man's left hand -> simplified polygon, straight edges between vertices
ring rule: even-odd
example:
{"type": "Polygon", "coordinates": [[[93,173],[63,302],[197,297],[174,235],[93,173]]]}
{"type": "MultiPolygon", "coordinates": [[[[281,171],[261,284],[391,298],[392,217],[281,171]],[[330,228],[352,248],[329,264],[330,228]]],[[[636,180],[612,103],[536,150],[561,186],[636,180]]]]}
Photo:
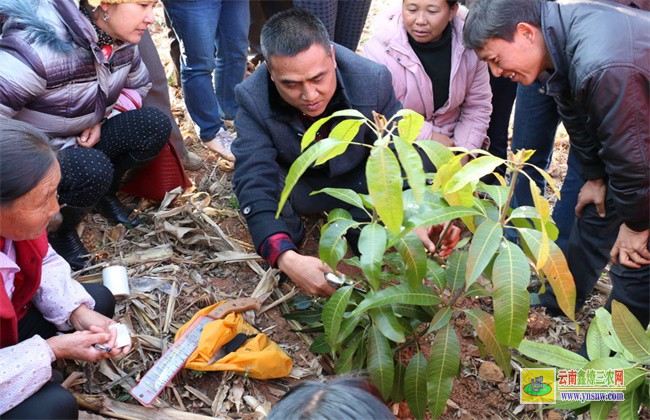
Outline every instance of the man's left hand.
{"type": "MultiPolygon", "coordinates": [[[[426,227],[420,227],[413,230],[429,253],[436,253],[436,246],[435,244],[438,240],[445,227],[445,223],[426,227]]],[[[449,227],[443,239],[439,255],[442,257],[447,257],[453,250],[460,239],[461,230],[453,224],[449,226],[449,227]]]]}
{"type": "Polygon", "coordinates": [[[610,253],[610,259],[613,264],[621,264],[630,268],[639,268],[642,266],[650,264],[650,251],[647,249],[650,229],[639,232],[633,230],[622,224],[619,230],[617,239],[610,253]]]}

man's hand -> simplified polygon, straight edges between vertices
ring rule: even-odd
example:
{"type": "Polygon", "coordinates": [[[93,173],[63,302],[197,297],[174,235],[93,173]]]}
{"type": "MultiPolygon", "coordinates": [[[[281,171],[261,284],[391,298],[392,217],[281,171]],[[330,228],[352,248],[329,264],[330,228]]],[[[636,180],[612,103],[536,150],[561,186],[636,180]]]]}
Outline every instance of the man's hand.
{"type": "Polygon", "coordinates": [[[577,217],[581,218],[583,214],[583,210],[586,205],[591,203],[595,204],[598,213],[601,217],[605,217],[606,213],[605,207],[606,191],[606,185],[602,179],[594,179],[586,182],[581,189],[578,196],[578,201],[575,209],[575,213],[577,217]]]}
{"type": "Polygon", "coordinates": [[[131,346],[127,346],[122,348],[115,348],[115,345],[117,337],[117,330],[113,328],[109,328],[110,325],[115,324],[115,321],[95,311],[90,309],[84,305],[81,305],[71,313],[69,321],[72,326],[78,331],[95,331],[108,333],[110,337],[106,343],[107,347],[111,347],[110,357],[116,356],[120,354],[126,354],[131,350],[131,346]]]}
{"type": "Polygon", "coordinates": [[[622,224],[619,230],[617,239],[610,253],[610,259],[613,264],[621,264],[630,268],[639,268],[642,266],[650,264],[650,251],[647,250],[650,228],[640,232],[633,231],[624,224],[622,224]]]}
{"type": "Polygon", "coordinates": [[[100,139],[101,131],[101,127],[102,123],[100,122],[91,127],[85,129],[77,139],[77,143],[82,147],[87,148],[92,148],[100,139]]]}
{"type": "Polygon", "coordinates": [[[301,255],[291,250],[282,253],[278,259],[278,268],[283,272],[299,287],[309,294],[326,296],[330,296],[337,290],[329,284],[324,277],[325,273],[333,272],[330,268],[319,259],[314,257],[301,255]]]}
{"type": "MultiPolygon", "coordinates": [[[[441,234],[445,228],[446,224],[439,224],[434,226],[414,228],[413,231],[421,241],[429,253],[436,253],[436,247],[435,243],[438,241],[441,234]]],[[[442,257],[447,257],[453,250],[460,239],[461,230],[452,224],[449,227],[442,242],[439,254],[442,257]]]]}
{"type": "Polygon", "coordinates": [[[56,335],[46,340],[46,341],[51,348],[57,360],[65,359],[83,361],[97,361],[108,358],[113,356],[117,349],[112,350],[111,353],[95,349],[92,344],[101,344],[110,347],[111,335],[101,329],[93,326],[91,330],[79,331],[69,334],[56,335]]]}

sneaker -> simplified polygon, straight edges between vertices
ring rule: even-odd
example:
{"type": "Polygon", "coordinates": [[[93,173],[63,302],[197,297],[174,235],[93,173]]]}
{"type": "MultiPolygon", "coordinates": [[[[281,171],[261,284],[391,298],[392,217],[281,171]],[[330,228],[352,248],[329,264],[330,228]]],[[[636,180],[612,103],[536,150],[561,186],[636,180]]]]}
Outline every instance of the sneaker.
{"type": "Polygon", "coordinates": [[[210,150],[220,155],[225,159],[234,162],[235,158],[231,151],[231,146],[236,137],[231,133],[227,131],[223,127],[217,133],[213,139],[203,144],[210,150]]]}
{"type": "Polygon", "coordinates": [[[194,171],[200,169],[203,165],[203,159],[196,154],[188,150],[188,154],[184,157],[180,159],[184,169],[190,171],[194,171]]]}

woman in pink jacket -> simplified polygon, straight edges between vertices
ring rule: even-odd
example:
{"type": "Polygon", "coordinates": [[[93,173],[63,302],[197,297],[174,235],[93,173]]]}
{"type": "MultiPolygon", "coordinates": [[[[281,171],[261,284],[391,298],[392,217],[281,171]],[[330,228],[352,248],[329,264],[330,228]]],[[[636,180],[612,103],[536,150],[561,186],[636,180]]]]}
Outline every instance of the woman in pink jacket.
{"type": "Polygon", "coordinates": [[[392,9],[381,15],[374,23],[375,28],[379,28],[373,38],[365,44],[362,55],[386,66],[392,72],[394,92],[405,108],[416,111],[425,117],[425,124],[418,139],[433,139],[447,145],[461,146],[471,150],[488,147],[489,141],[486,135],[491,113],[491,93],[487,65],[479,60],[473,51],[465,49],[462,39],[463,20],[457,16],[459,6],[456,0],[403,0],[401,8],[392,9]]]}

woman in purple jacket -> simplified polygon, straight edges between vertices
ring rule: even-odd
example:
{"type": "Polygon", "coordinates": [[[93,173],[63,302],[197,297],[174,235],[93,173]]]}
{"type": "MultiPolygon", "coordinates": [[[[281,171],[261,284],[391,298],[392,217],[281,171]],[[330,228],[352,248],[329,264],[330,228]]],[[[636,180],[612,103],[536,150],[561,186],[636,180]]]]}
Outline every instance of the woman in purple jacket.
{"type": "Polygon", "coordinates": [[[473,51],[465,49],[462,38],[463,20],[458,16],[459,8],[456,0],[403,0],[401,8],[389,10],[378,17],[373,26],[383,29],[365,44],[362,55],[386,66],[391,72],[395,94],[405,108],[413,110],[425,116],[425,124],[418,139],[433,139],[449,146],[454,145],[464,147],[471,150],[486,147],[489,141],[486,135],[491,113],[491,91],[486,63],[481,62],[473,51]]]}
{"type": "Polygon", "coordinates": [[[45,1],[25,0],[1,0],[0,11],[7,19],[2,28],[0,53],[0,116],[26,122],[45,132],[50,138],[50,145],[56,150],[62,176],[58,191],[63,223],[49,236],[50,244],[76,271],[85,266],[87,252],[77,234],[76,226],[93,208],[113,223],[134,227],[139,222],[115,195],[133,173],[156,156],[170,137],[171,124],[163,113],[153,108],[145,108],[124,112],[109,119],[123,90],[127,89],[135,102],[144,97],[150,88],[149,75],[136,47],[148,25],[152,23],[155,0],[81,0],[80,4],[72,0],[45,1]]]}

